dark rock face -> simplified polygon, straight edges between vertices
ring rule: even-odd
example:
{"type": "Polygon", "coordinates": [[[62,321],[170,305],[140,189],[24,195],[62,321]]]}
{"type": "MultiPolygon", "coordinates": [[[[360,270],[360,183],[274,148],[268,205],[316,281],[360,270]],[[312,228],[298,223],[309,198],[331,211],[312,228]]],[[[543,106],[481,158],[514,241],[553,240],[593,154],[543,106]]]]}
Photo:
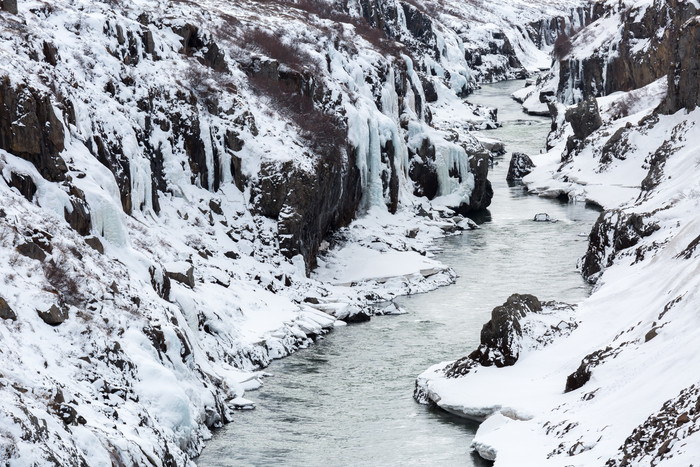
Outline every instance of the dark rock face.
{"type": "Polygon", "coordinates": [[[0,296],[0,319],[5,319],[16,320],[17,316],[13,309],[9,306],[4,298],[0,296]]]}
{"type": "Polygon", "coordinates": [[[55,67],[57,64],[60,57],[57,49],[55,45],[49,42],[44,41],[43,43],[42,52],[44,56],[44,60],[51,65],[55,67]]]}
{"type": "Polygon", "coordinates": [[[477,151],[479,152],[469,154],[470,171],[473,175],[475,184],[470,197],[469,205],[462,204],[456,210],[459,214],[466,215],[471,212],[486,209],[491,203],[493,196],[493,190],[491,182],[487,179],[488,175],[490,156],[487,151],[477,151]]]}
{"type": "Polygon", "coordinates": [[[583,358],[580,365],[574,373],[570,374],[567,378],[565,389],[565,393],[581,388],[591,379],[591,370],[602,363],[609,358],[614,358],[617,352],[609,346],[606,349],[598,350],[590,354],[583,358]]]}
{"type": "Polygon", "coordinates": [[[583,101],[573,108],[567,110],[565,116],[566,121],[570,123],[574,132],[574,136],[580,140],[585,139],[602,125],[602,121],[596,99],[590,98],[583,101]]]}
{"type": "Polygon", "coordinates": [[[398,208],[399,196],[399,179],[395,162],[395,149],[392,141],[388,141],[381,149],[381,157],[383,164],[389,169],[384,171],[382,175],[383,191],[388,202],[386,203],[389,210],[392,214],[396,212],[398,208]]]}
{"type": "Polygon", "coordinates": [[[481,345],[468,356],[455,362],[446,369],[445,373],[447,377],[455,377],[465,374],[477,365],[502,367],[511,366],[517,362],[521,347],[522,329],[519,321],[529,313],[536,313],[542,311],[542,306],[537,297],[527,294],[512,294],[504,304],[493,309],[491,320],[483,326],[481,333],[481,345]]]}
{"type": "Polygon", "coordinates": [[[499,367],[512,365],[517,361],[519,354],[519,346],[516,340],[523,335],[519,320],[531,312],[538,312],[542,310],[540,302],[535,296],[527,294],[512,294],[503,305],[493,309],[491,320],[483,326],[481,333],[481,346],[469,356],[486,366],[494,364],[499,367]],[[495,350],[496,355],[492,356],[488,350],[495,350]]]}
{"type": "Polygon", "coordinates": [[[624,127],[618,129],[606,142],[602,149],[600,160],[601,164],[607,164],[612,162],[613,158],[624,160],[626,156],[628,142],[627,139],[627,135],[630,131],[629,128],[624,127]]]}
{"type": "Polygon", "coordinates": [[[179,52],[187,55],[191,55],[205,48],[200,58],[200,62],[218,72],[228,72],[228,66],[226,62],[224,53],[215,42],[211,41],[206,42],[199,30],[197,26],[188,23],[182,26],[174,28],[173,31],[182,38],[182,48],[179,52]]]}
{"type": "MultiPolygon", "coordinates": [[[[697,37],[694,26],[683,28],[687,21],[698,13],[693,3],[680,0],[657,0],[641,15],[638,8],[629,8],[622,13],[622,25],[620,44],[603,44],[599,50],[582,60],[563,58],[560,62],[560,77],[557,94],[561,100],[569,104],[573,102],[565,96],[573,89],[580,90],[584,98],[607,95],[617,91],[628,91],[642,87],[668,74],[670,84],[675,78],[668,72],[674,59],[674,48],[682,49],[682,55],[689,57],[693,55],[697,56],[697,37]],[[643,40],[649,40],[648,50],[635,51],[635,45],[643,40]]],[[[686,84],[697,90],[697,81],[693,81],[693,76],[697,77],[697,68],[692,72],[692,67],[684,73],[688,81],[679,87],[686,84]]],[[[669,108],[679,105],[676,101],[669,108]]],[[[601,10],[601,16],[607,13],[601,10]]],[[[685,95],[682,100],[691,96],[685,95]]]]}
{"type": "Polygon", "coordinates": [[[166,271],[166,276],[170,279],[184,284],[190,287],[190,288],[194,288],[195,284],[194,273],[194,267],[190,266],[185,272],[175,271],[166,271]]]}
{"type": "Polygon", "coordinates": [[[427,44],[434,40],[434,34],[432,28],[432,21],[418,9],[406,2],[402,2],[401,4],[406,20],[406,25],[411,34],[420,41],[427,44]]]}
{"type": "Polygon", "coordinates": [[[68,319],[68,311],[56,305],[52,305],[49,309],[45,311],[37,310],[39,317],[47,324],[53,326],[57,326],[61,324],[68,319]]]}
{"type": "Polygon", "coordinates": [[[562,155],[562,163],[570,159],[582,146],[585,139],[602,125],[602,119],[599,112],[596,99],[591,97],[586,100],[579,103],[576,107],[568,109],[565,114],[565,120],[571,124],[574,134],[567,139],[566,150],[562,155]]]}
{"type": "Polygon", "coordinates": [[[91,230],[91,221],[90,209],[85,199],[83,191],[74,186],[70,186],[70,193],[71,197],[70,199],[72,208],[69,212],[68,208],[64,208],[64,217],[72,228],[81,235],[85,236],[89,234],[91,230]]]}
{"type": "Polygon", "coordinates": [[[23,85],[13,87],[8,77],[0,79],[0,147],[10,153],[32,163],[43,177],[50,181],[56,182],[64,180],[67,168],[65,163],[59,154],[64,148],[64,132],[63,125],[55,114],[49,97],[23,85]]]}
{"type": "Polygon", "coordinates": [[[46,258],[46,254],[44,250],[40,245],[33,241],[29,241],[19,245],[16,250],[21,254],[35,260],[42,261],[46,258]]]}
{"type": "Polygon", "coordinates": [[[672,44],[672,58],[671,71],[668,75],[668,91],[666,99],[662,106],[662,111],[666,113],[671,114],[683,108],[692,110],[700,104],[700,46],[700,22],[696,19],[687,22],[682,25],[678,35],[678,40],[672,44]]]}
{"type": "Polygon", "coordinates": [[[15,14],[14,15],[18,14],[17,1],[18,0],[2,0],[2,10],[6,11],[11,14],[15,14]]]}
{"type": "Polygon", "coordinates": [[[352,323],[350,324],[367,322],[371,320],[371,316],[363,311],[359,311],[353,314],[352,314],[345,318],[343,319],[348,323],[352,323]]]}
{"type": "Polygon", "coordinates": [[[33,180],[29,175],[12,172],[10,176],[10,181],[6,180],[9,186],[16,188],[27,200],[32,201],[37,189],[36,185],[33,180]]]}
{"type": "Polygon", "coordinates": [[[594,225],[589,236],[589,244],[588,249],[581,263],[582,274],[588,281],[596,281],[599,272],[610,265],[618,252],[636,245],[640,239],[648,236],[659,229],[658,225],[650,221],[648,216],[635,213],[626,213],[621,210],[610,210],[601,214],[594,225]]]}
{"type": "Polygon", "coordinates": [[[348,160],[318,160],[312,173],[294,166],[291,162],[281,164],[274,162],[263,163],[257,182],[253,185],[252,196],[255,211],[267,217],[277,220],[280,239],[280,250],[288,259],[300,253],[305,259],[307,272],[316,265],[316,256],[321,242],[328,232],[348,224],[354,217],[361,195],[360,175],[353,157],[348,160]]]}
{"type": "Polygon", "coordinates": [[[169,300],[169,296],[171,288],[171,283],[170,279],[163,268],[159,265],[160,266],[151,266],[149,269],[149,274],[151,278],[151,282],[152,286],[161,298],[165,300],[169,300]]]}
{"type": "Polygon", "coordinates": [[[417,196],[425,196],[429,199],[433,199],[438,193],[439,185],[437,171],[435,164],[435,148],[430,142],[429,138],[424,138],[421,146],[415,154],[409,149],[410,166],[409,171],[409,176],[414,182],[414,194],[417,196]]]}
{"type": "Polygon", "coordinates": [[[118,141],[112,141],[104,135],[102,136],[96,134],[85,144],[98,161],[108,168],[114,176],[120,192],[120,197],[123,209],[125,213],[130,214],[132,210],[131,185],[131,174],[129,160],[124,154],[121,145],[118,141]]]}
{"type": "Polygon", "coordinates": [[[535,166],[533,162],[529,156],[523,153],[515,152],[512,155],[506,180],[511,181],[519,180],[530,173],[535,166]]]}
{"type": "Polygon", "coordinates": [[[434,83],[430,79],[423,78],[421,81],[425,97],[426,103],[436,102],[438,99],[438,95],[434,83]]]}
{"type": "Polygon", "coordinates": [[[371,27],[384,31],[388,38],[399,40],[408,45],[414,47],[418,46],[430,49],[435,47],[436,39],[431,19],[415,6],[403,1],[399,4],[403,11],[406,22],[406,27],[411,36],[403,38],[399,23],[399,17],[396,3],[382,0],[359,0],[363,15],[371,27]]]}
{"type": "Polygon", "coordinates": [[[85,237],[85,242],[92,248],[101,254],[104,254],[104,247],[101,241],[98,237],[95,236],[85,237]]]}

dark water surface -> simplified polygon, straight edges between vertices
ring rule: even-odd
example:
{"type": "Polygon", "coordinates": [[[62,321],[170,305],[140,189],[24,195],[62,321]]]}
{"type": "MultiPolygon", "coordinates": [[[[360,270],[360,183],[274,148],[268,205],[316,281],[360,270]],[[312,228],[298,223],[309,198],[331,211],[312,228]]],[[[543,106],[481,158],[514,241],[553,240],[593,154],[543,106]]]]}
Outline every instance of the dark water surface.
{"type": "Polygon", "coordinates": [[[483,134],[504,141],[509,154],[497,163],[489,176],[496,191],[489,212],[482,216],[483,228],[439,241],[437,259],[453,267],[459,275],[457,284],[421,295],[396,300],[408,311],[407,315],[374,318],[371,322],[338,329],[314,346],[272,364],[267,370],[275,376],[267,379],[263,388],[246,396],[258,404],[254,411],[238,412],[233,422],[217,432],[197,461],[199,466],[284,465],[315,466],[338,465],[484,465],[468,448],[478,425],[413,402],[412,395],[415,377],[432,364],[465,356],[477,345],[481,327],[489,318],[491,309],[515,292],[532,293],[544,300],[580,301],[590,293],[574,266],[586,249],[586,236],[598,213],[579,204],[567,204],[527,195],[521,186],[507,186],[505,178],[511,150],[537,154],[544,143],[550,122],[548,118],[527,116],[509,96],[523,84],[522,80],[485,86],[468,100],[498,108],[503,127],[483,134]],[[531,219],[538,212],[547,212],[560,222],[538,224],[531,219]]]}

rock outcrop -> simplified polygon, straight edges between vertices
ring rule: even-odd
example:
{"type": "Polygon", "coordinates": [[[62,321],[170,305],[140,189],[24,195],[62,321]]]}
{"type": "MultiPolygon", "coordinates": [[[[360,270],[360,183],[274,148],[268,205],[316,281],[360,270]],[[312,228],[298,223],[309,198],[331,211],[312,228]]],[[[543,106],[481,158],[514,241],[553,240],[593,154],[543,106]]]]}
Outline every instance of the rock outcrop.
{"type": "Polygon", "coordinates": [[[594,283],[600,272],[610,265],[617,254],[623,250],[630,248],[636,245],[640,239],[650,235],[660,228],[658,224],[652,221],[648,215],[630,213],[620,210],[612,210],[601,213],[593,227],[589,236],[589,244],[588,249],[580,264],[583,277],[594,283]]]}
{"type": "Polygon", "coordinates": [[[0,319],[16,320],[17,316],[13,309],[9,305],[3,297],[0,297],[0,319]]]}
{"type": "Polygon", "coordinates": [[[666,100],[662,105],[661,110],[666,113],[673,113],[685,107],[690,111],[700,105],[700,46],[700,16],[696,16],[681,24],[677,39],[671,43],[671,63],[668,75],[668,88],[666,100]]]}
{"type": "Polygon", "coordinates": [[[54,304],[47,310],[37,310],[39,317],[47,324],[53,326],[57,326],[63,323],[69,317],[67,310],[54,304]]]}
{"type": "Polygon", "coordinates": [[[583,141],[602,125],[602,120],[596,99],[592,97],[579,103],[574,107],[567,109],[565,115],[565,119],[572,127],[574,134],[568,138],[566,147],[567,151],[562,154],[562,162],[573,156],[573,152],[583,146],[583,141]]]}
{"type": "Polygon", "coordinates": [[[64,130],[61,122],[55,113],[49,96],[45,95],[30,87],[22,85],[14,86],[7,77],[0,78],[0,148],[12,154],[32,162],[43,177],[50,181],[59,182],[64,180],[67,169],[65,162],[60,155],[64,148],[64,130]]]}
{"type": "Polygon", "coordinates": [[[484,325],[481,331],[479,347],[468,356],[455,362],[445,369],[445,375],[450,378],[464,375],[472,368],[477,365],[502,367],[511,366],[517,362],[521,350],[520,339],[523,335],[520,320],[530,313],[536,313],[542,311],[542,306],[537,297],[527,294],[512,294],[504,304],[493,309],[491,320],[484,325]]]}
{"type": "Polygon", "coordinates": [[[297,168],[291,163],[278,164],[274,163],[265,163],[261,169],[258,183],[254,187],[252,193],[255,209],[263,215],[276,220],[280,237],[280,251],[289,259],[300,253],[304,258],[308,273],[316,264],[316,257],[320,244],[328,232],[348,224],[353,219],[361,197],[359,173],[354,164],[335,160],[328,160],[317,162],[312,172],[297,168]]]}
{"type": "Polygon", "coordinates": [[[532,170],[535,166],[531,158],[526,154],[518,152],[514,152],[511,158],[507,175],[507,181],[512,181],[521,180],[525,176],[532,172],[532,170]]]}

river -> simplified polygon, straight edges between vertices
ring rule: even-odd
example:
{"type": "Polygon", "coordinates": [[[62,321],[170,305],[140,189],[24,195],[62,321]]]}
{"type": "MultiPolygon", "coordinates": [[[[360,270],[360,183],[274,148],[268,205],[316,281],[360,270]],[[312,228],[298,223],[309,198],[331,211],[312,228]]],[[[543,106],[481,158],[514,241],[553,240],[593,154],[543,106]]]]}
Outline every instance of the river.
{"type": "Polygon", "coordinates": [[[577,259],[585,252],[588,231],[599,213],[580,204],[569,204],[528,195],[521,185],[509,186],[505,180],[511,150],[536,155],[544,144],[551,120],[528,115],[508,96],[524,84],[520,80],[484,86],[470,97],[469,101],[498,108],[502,128],[485,132],[485,136],[503,140],[509,153],[498,160],[489,176],[495,191],[490,211],[478,217],[481,229],[438,241],[436,258],[454,268],[460,276],[455,285],[424,294],[397,299],[408,314],[375,318],[369,323],[339,328],[316,345],[271,364],[267,371],[273,374],[261,389],[247,396],[257,401],[256,410],[237,413],[234,422],[217,431],[196,463],[200,466],[282,465],[303,466],[354,465],[487,465],[468,449],[478,425],[417,403],[412,399],[415,377],[435,362],[458,359],[477,347],[481,326],[489,319],[490,311],[514,292],[532,293],[544,300],[580,301],[591,292],[575,268],[577,259]],[[555,223],[532,222],[533,215],[544,211],[560,221],[555,223]]]}

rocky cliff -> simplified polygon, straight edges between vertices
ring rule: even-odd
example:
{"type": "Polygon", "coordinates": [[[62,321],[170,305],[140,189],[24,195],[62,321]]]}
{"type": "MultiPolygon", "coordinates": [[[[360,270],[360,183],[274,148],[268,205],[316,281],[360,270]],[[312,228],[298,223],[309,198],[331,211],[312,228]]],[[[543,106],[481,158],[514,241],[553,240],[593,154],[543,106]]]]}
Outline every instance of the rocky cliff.
{"type": "Polygon", "coordinates": [[[683,0],[672,2],[660,0],[648,5],[640,5],[635,2],[615,4],[608,2],[598,2],[592,19],[598,20],[595,25],[581,30],[572,35],[568,52],[559,59],[559,71],[557,91],[560,100],[568,104],[589,97],[599,97],[618,91],[628,91],[646,86],[667,74],[678,53],[678,43],[692,40],[685,31],[693,29],[686,23],[697,15],[697,5],[683,0]]]}

